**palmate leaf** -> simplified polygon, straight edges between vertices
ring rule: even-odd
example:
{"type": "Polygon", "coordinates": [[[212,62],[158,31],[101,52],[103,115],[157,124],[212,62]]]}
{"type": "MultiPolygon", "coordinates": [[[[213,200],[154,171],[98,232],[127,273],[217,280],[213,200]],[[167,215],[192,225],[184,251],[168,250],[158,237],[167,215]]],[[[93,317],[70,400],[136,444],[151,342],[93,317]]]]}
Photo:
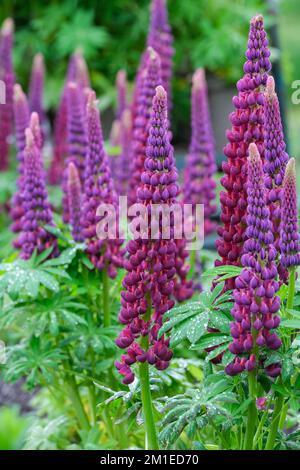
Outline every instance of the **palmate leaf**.
{"type": "Polygon", "coordinates": [[[223,284],[219,283],[212,292],[210,291],[201,293],[198,301],[190,302],[175,307],[164,315],[164,323],[159,332],[159,337],[166,333],[170,332],[171,347],[174,347],[183,341],[188,339],[192,349],[198,349],[217,346],[229,342],[230,338],[229,324],[231,319],[230,310],[232,306],[231,297],[231,292],[222,293],[223,288],[223,284]],[[208,326],[214,328],[220,331],[220,333],[207,333],[208,326]],[[203,336],[205,341],[200,342],[203,336]]]}

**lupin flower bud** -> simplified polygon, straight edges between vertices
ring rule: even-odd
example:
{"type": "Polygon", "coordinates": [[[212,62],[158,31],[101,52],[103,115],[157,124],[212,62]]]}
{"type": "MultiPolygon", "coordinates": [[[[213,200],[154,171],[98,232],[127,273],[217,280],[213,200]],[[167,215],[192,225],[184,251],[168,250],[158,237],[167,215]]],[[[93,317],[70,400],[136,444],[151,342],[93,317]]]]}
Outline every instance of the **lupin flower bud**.
{"type": "Polygon", "coordinates": [[[54,129],[54,153],[48,173],[48,179],[50,184],[58,184],[61,182],[64,166],[64,161],[68,154],[68,86],[70,82],[75,82],[82,90],[87,87],[89,87],[89,77],[87,67],[83,56],[80,51],[76,51],[71,57],[69,63],[64,86],[60,100],[59,107],[55,118],[54,129]]]}
{"type": "Polygon", "coordinates": [[[102,239],[97,236],[97,226],[103,219],[103,215],[97,215],[97,209],[102,204],[106,204],[115,209],[116,218],[118,218],[118,212],[117,197],[114,189],[107,157],[104,147],[99,111],[97,107],[96,97],[94,91],[89,91],[87,98],[87,110],[88,150],[86,160],[84,178],[84,192],[82,202],[81,224],[82,230],[82,234],[87,246],[87,253],[91,261],[96,268],[100,270],[107,269],[108,275],[113,279],[117,274],[117,268],[123,266],[123,253],[121,246],[123,242],[118,235],[119,235],[118,227],[116,227],[116,237],[112,238],[102,239]]]}
{"type": "Polygon", "coordinates": [[[24,209],[24,214],[21,220],[21,232],[18,239],[18,244],[21,249],[20,257],[28,260],[36,249],[38,254],[53,246],[51,256],[58,256],[58,250],[56,240],[44,227],[46,225],[53,225],[52,214],[46,187],[44,170],[39,149],[36,144],[31,129],[27,128],[25,132],[26,136],[26,144],[24,154],[24,183],[22,193],[22,202],[24,209]]]}
{"type": "Polygon", "coordinates": [[[43,101],[44,86],[45,72],[44,59],[42,54],[37,54],[34,58],[31,75],[29,90],[29,104],[31,112],[38,112],[40,122],[43,126],[45,119],[45,115],[43,101]]]}
{"type": "MultiPolygon", "coordinates": [[[[22,199],[21,195],[22,191],[24,174],[24,164],[25,136],[25,130],[29,125],[30,116],[27,98],[20,85],[16,84],[14,87],[13,103],[16,141],[18,168],[17,189],[12,199],[10,214],[13,221],[10,227],[13,233],[18,233],[21,229],[21,219],[24,212],[22,204],[22,199]]],[[[13,241],[15,248],[18,241],[13,241]]]]}
{"type": "Polygon", "coordinates": [[[127,109],[128,105],[127,100],[127,78],[126,71],[124,70],[120,70],[117,75],[116,79],[117,95],[117,110],[116,117],[117,119],[121,119],[123,112],[127,109]]]}
{"type": "MultiPolygon", "coordinates": [[[[270,54],[266,33],[264,29],[262,16],[256,16],[251,20],[247,51],[246,56],[247,60],[244,65],[245,76],[237,82],[238,95],[233,98],[233,103],[236,109],[230,116],[232,127],[227,133],[228,143],[224,149],[227,161],[223,163],[223,170],[225,174],[222,178],[221,182],[225,190],[220,194],[222,227],[218,230],[220,237],[216,244],[218,252],[222,259],[217,261],[215,265],[240,265],[240,260],[243,249],[245,236],[245,219],[247,203],[245,186],[246,180],[246,158],[249,145],[252,142],[256,143],[262,159],[264,163],[264,131],[263,127],[264,119],[264,92],[267,80],[267,73],[271,67],[269,58],[270,54]]],[[[226,290],[234,287],[234,278],[225,282],[226,290]]]]}
{"type": "Polygon", "coordinates": [[[158,53],[161,60],[161,74],[162,84],[166,91],[168,96],[168,109],[170,110],[172,106],[171,99],[171,82],[173,65],[172,60],[174,54],[173,43],[173,38],[168,20],[168,15],[166,3],[166,0],[152,0],[151,9],[151,18],[147,41],[147,45],[153,48],[158,53]]]}
{"type": "Polygon", "coordinates": [[[7,18],[3,24],[0,33],[0,80],[4,83],[5,103],[0,103],[0,171],[6,171],[8,168],[9,142],[9,137],[11,136],[13,128],[13,89],[15,78],[12,60],[12,54],[13,38],[14,24],[11,18],[7,18]]]}
{"type": "Polygon", "coordinates": [[[184,199],[184,203],[192,204],[194,209],[196,204],[204,204],[204,232],[206,236],[213,231],[216,227],[210,219],[216,208],[213,204],[215,197],[215,192],[216,184],[213,179],[213,176],[216,171],[216,167],[214,149],[214,145],[212,133],[207,92],[207,87],[204,69],[198,69],[193,76],[192,97],[191,101],[192,115],[192,131],[189,152],[186,158],[186,166],[184,176],[184,184],[183,189],[184,199]]]}
{"type": "Polygon", "coordinates": [[[70,162],[73,162],[77,168],[81,183],[83,183],[83,176],[85,164],[85,160],[88,148],[87,133],[85,118],[85,112],[83,106],[84,102],[82,89],[74,82],[70,82],[67,88],[67,108],[68,154],[66,160],[66,166],[64,171],[63,184],[64,197],[63,200],[63,219],[65,223],[69,222],[68,196],[67,183],[68,175],[67,168],[70,162]]]}
{"type": "Polygon", "coordinates": [[[37,112],[32,112],[30,118],[30,127],[32,131],[34,137],[35,143],[40,150],[42,150],[43,145],[43,141],[41,127],[39,115],[37,112]]]}
{"type": "Polygon", "coordinates": [[[130,179],[129,200],[130,205],[134,204],[137,200],[137,190],[141,182],[141,175],[144,171],[145,153],[148,136],[148,128],[152,102],[155,92],[155,88],[161,84],[161,68],[159,56],[152,48],[147,48],[147,57],[144,65],[139,74],[138,84],[136,89],[135,104],[135,112],[133,124],[132,139],[133,161],[133,166],[132,175],[130,179]]]}
{"type": "MultiPolygon", "coordinates": [[[[160,235],[154,239],[151,238],[151,223],[148,222],[148,234],[146,238],[141,229],[138,237],[130,241],[127,246],[128,258],[125,263],[127,273],[123,281],[122,306],[119,316],[119,321],[126,326],[116,340],[116,344],[123,349],[127,349],[126,354],[122,354],[121,361],[116,361],[116,366],[123,378],[123,384],[129,384],[135,379],[131,367],[134,363],[147,361],[161,371],[168,367],[172,354],[169,348],[169,340],[163,336],[158,340],[158,331],[162,324],[163,314],[174,306],[173,298],[175,287],[176,263],[177,247],[174,239],[174,226],[171,222],[170,232],[173,236],[169,239],[163,239],[160,226],[159,231],[160,235]],[[144,341],[138,341],[147,336],[147,348],[143,347],[144,341]]],[[[162,86],[157,86],[153,102],[146,153],[145,167],[137,193],[138,201],[144,205],[150,213],[154,203],[172,206],[176,203],[176,197],[178,193],[177,174],[173,152],[169,139],[167,112],[167,95],[162,86]]]]}
{"type": "Polygon", "coordinates": [[[81,213],[81,203],[82,199],[81,186],[80,180],[77,169],[73,162],[70,162],[68,166],[68,193],[69,205],[70,219],[70,223],[72,230],[72,235],[75,241],[79,242],[83,241],[83,237],[80,223],[81,213]]]}
{"type": "MultiPolygon", "coordinates": [[[[280,299],[276,294],[279,288],[279,284],[276,280],[277,270],[275,262],[276,252],[273,244],[274,240],[270,218],[270,213],[267,203],[262,162],[256,145],[251,143],[249,147],[247,188],[247,203],[246,230],[247,240],[244,245],[244,252],[241,258],[243,269],[242,273],[235,279],[235,288],[233,293],[234,301],[234,306],[231,312],[234,320],[231,324],[231,334],[234,340],[229,346],[230,352],[236,355],[236,359],[226,367],[226,374],[235,375],[245,370],[250,371],[263,367],[263,360],[269,350],[277,350],[281,345],[281,341],[274,330],[279,326],[280,318],[277,314],[280,307],[280,299]]],[[[265,368],[267,375],[274,377],[280,374],[281,370],[280,364],[274,363],[265,368]]]]}
{"type": "Polygon", "coordinates": [[[286,167],[283,184],[282,204],[281,215],[280,240],[279,244],[281,252],[281,264],[286,268],[290,268],[294,266],[298,266],[300,264],[299,243],[298,220],[297,199],[296,182],[295,159],[291,157],[286,167]]]}

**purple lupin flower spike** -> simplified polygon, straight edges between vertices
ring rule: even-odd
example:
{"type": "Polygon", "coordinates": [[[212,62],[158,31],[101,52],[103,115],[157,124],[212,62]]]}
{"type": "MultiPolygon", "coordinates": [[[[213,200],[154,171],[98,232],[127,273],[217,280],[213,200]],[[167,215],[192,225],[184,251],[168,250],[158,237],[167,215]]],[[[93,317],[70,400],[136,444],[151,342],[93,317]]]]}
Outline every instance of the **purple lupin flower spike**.
{"type": "Polygon", "coordinates": [[[89,78],[87,66],[81,51],[76,51],[70,58],[64,86],[54,124],[54,153],[48,173],[48,177],[49,183],[54,185],[61,183],[64,166],[64,161],[68,154],[68,86],[69,82],[75,82],[82,90],[87,87],[89,87],[89,78]]]}
{"type": "MultiPolygon", "coordinates": [[[[130,241],[127,246],[128,258],[125,263],[127,273],[123,281],[122,304],[118,319],[126,326],[115,341],[120,348],[128,350],[122,356],[120,361],[116,361],[116,366],[123,378],[123,384],[129,384],[135,379],[131,367],[134,363],[147,361],[161,371],[168,367],[172,354],[169,348],[169,340],[163,336],[158,340],[158,331],[161,326],[164,313],[174,306],[173,298],[175,287],[177,247],[174,238],[174,223],[170,228],[171,239],[163,239],[160,226],[159,231],[160,236],[151,239],[151,223],[148,223],[148,233],[146,238],[141,228],[138,238],[130,241]]],[[[162,86],[157,86],[153,102],[146,153],[145,167],[137,193],[138,202],[144,205],[149,213],[153,204],[164,204],[171,206],[175,204],[178,192],[177,175],[173,153],[173,149],[169,141],[169,137],[167,113],[167,94],[162,86]]]]}
{"type": "MultiPolygon", "coordinates": [[[[232,127],[227,133],[228,143],[223,150],[228,160],[221,165],[225,174],[221,179],[221,183],[225,190],[220,193],[221,211],[221,221],[224,225],[218,229],[219,239],[216,244],[219,255],[222,259],[216,261],[216,266],[223,265],[240,265],[240,259],[243,249],[245,235],[246,193],[245,187],[246,179],[246,158],[250,142],[256,143],[262,159],[264,163],[264,131],[263,127],[264,119],[264,92],[271,64],[269,58],[270,54],[267,37],[264,29],[263,18],[260,14],[251,20],[246,56],[247,60],[244,65],[244,77],[237,82],[238,95],[233,98],[233,103],[236,109],[230,116],[232,127]]],[[[234,287],[234,277],[225,282],[225,289],[230,289],[234,287]]]]}
{"type": "Polygon", "coordinates": [[[81,213],[81,204],[82,200],[81,185],[80,180],[77,169],[73,162],[70,162],[68,166],[68,192],[69,204],[70,220],[70,224],[72,229],[72,233],[73,239],[77,242],[83,241],[83,237],[80,223],[81,213]]]}
{"type": "MultiPolygon", "coordinates": [[[[24,171],[24,164],[25,136],[25,130],[29,125],[30,116],[27,98],[20,85],[16,84],[14,87],[13,103],[16,141],[18,168],[17,189],[12,199],[10,213],[13,222],[10,227],[11,231],[17,234],[21,229],[21,219],[24,213],[21,194],[23,185],[24,171]]],[[[17,249],[17,239],[12,243],[17,249]]]]}
{"type": "Polygon", "coordinates": [[[152,0],[151,9],[151,16],[150,27],[147,40],[147,45],[153,48],[158,53],[161,60],[161,75],[162,83],[168,95],[168,106],[169,112],[172,107],[171,92],[171,82],[173,65],[172,60],[174,54],[173,43],[173,38],[168,20],[168,15],[166,3],[166,0],[152,0]]]}
{"type": "Polygon", "coordinates": [[[43,140],[41,127],[39,115],[37,112],[32,112],[30,118],[30,127],[32,131],[34,137],[35,143],[40,151],[41,149],[42,151],[43,144],[43,140]]]}
{"type": "Polygon", "coordinates": [[[286,167],[283,184],[282,202],[281,217],[280,238],[279,244],[281,253],[281,263],[284,268],[291,268],[300,264],[298,220],[297,199],[296,182],[295,159],[291,157],[286,167]]]}
{"type": "Polygon", "coordinates": [[[268,202],[271,213],[271,218],[273,225],[274,242],[277,249],[278,248],[281,213],[281,198],[282,186],[286,165],[288,161],[288,155],[285,150],[285,145],[278,98],[275,89],[275,83],[273,77],[269,75],[265,92],[264,115],[264,134],[265,162],[264,169],[266,174],[265,183],[268,190],[268,202]]]}
{"type": "Polygon", "coordinates": [[[4,85],[5,103],[0,102],[0,171],[7,171],[9,164],[8,158],[9,154],[9,137],[11,136],[13,129],[13,89],[15,78],[13,67],[12,58],[13,35],[14,27],[13,21],[9,18],[4,21],[0,34],[0,79],[4,85]]]}
{"type": "Polygon", "coordinates": [[[67,110],[68,152],[66,160],[66,164],[63,177],[63,189],[64,193],[63,204],[63,219],[65,223],[69,222],[68,196],[67,183],[68,175],[67,168],[70,162],[73,162],[77,168],[82,185],[83,183],[83,176],[86,156],[88,148],[87,133],[85,118],[85,112],[83,108],[83,91],[75,82],[69,82],[67,89],[67,110]]]}
{"type": "Polygon", "coordinates": [[[116,117],[117,119],[121,119],[123,112],[127,109],[128,105],[127,100],[127,78],[126,71],[124,70],[120,70],[117,74],[116,80],[117,96],[117,110],[116,117]]]}
{"type": "Polygon", "coordinates": [[[216,228],[210,218],[217,208],[214,204],[216,183],[213,179],[216,169],[214,145],[212,133],[207,93],[207,86],[203,69],[198,69],[193,76],[192,97],[191,103],[192,113],[192,131],[189,152],[186,158],[186,167],[184,177],[184,182],[183,191],[185,203],[194,205],[199,204],[204,204],[204,231],[205,235],[210,234],[216,228]]]}
{"type": "Polygon", "coordinates": [[[106,269],[109,276],[114,279],[117,274],[117,268],[123,267],[123,251],[121,247],[123,242],[119,236],[118,226],[116,227],[115,236],[104,240],[97,236],[97,226],[103,220],[103,216],[97,214],[97,208],[102,204],[106,204],[115,209],[116,218],[118,215],[117,196],[114,188],[108,163],[108,159],[105,151],[99,112],[96,97],[94,91],[89,91],[87,99],[87,109],[86,114],[87,118],[88,138],[88,151],[86,159],[84,178],[84,190],[82,202],[81,224],[83,237],[87,246],[87,253],[91,261],[96,268],[100,270],[106,269]]]}
{"type": "MultiPolygon", "coordinates": [[[[280,297],[276,296],[280,284],[276,281],[277,271],[275,260],[276,256],[276,250],[273,244],[272,224],[270,218],[270,213],[267,203],[262,162],[256,145],[252,142],[249,147],[247,190],[247,214],[246,219],[247,227],[246,231],[247,240],[244,244],[244,252],[241,261],[244,268],[242,272],[235,280],[235,288],[233,293],[234,301],[234,306],[231,312],[234,320],[231,324],[231,333],[233,340],[228,349],[237,357],[225,369],[227,374],[235,375],[245,370],[250,371],[257,369],[263,365],[263,359],[270,350],[277,350],[281,345],[281,341],[274,330],[279,326],[280,318],[277,314],[280,307],[280,297]]],[[[281,373],[280,363],[276,362],[265,367],[266,374],[274,378],[281,373]]]]}
{"type": "Polygon", "coordinates": [[[38,112],[40,122],[42,126],[45,121],[45,115],[43,102],[44,86],[45,73],[44,58],[42,54],[36,54],[34,58],[31,75],[30,81],[29,92],[29,104],[31,112],[38,112]]]}
{"type": "Polygon", "coordinates": [[[129,109],[125,109],[120,120],[120,145],[121,151],[118,157],[114,175],[116,183],[116,190],[118,194],[124,196],[128,194],[128,188],[132,173],[132,127],[131,112],[129,109]]]}
{"type": "Polygon", "coordinates": [[[145,152],[148,138],[148,126],[151,112],[152,102],[155,92],[155,88],[161,84],[161,70],[160,59],[157,53],[151,48],[147,48],[147,59],[143,68],[140,73],[136,90],[136,97],[135,112],[133,124],[132,138],[133,164],[132,176],[130,180],[129,197],[129,205],[134,204],[137,200],[136,192],[141,182],[141,175],[144,170],[144,164],[146,156],[145,152]]]}
{"type": "Polygon", "coordinates": [[[45,175],[41,158],[40,151],[37,146],[31,129],[27,128],[25,132],[26,138],[26,144],[24,154],[24,181],[22,193],[22,202],[24,209],[24,214],[21,220],[21,232],[18,239],[18,244],[21,249],[20,257],[25,260],[30,258],[35,250],[38,254],[53,246],[51,256],[57,256],[58,252],[57,243],[55,237],[44,228],[45,225],[53,225],[52,214],[45,182],[45,175]]]}
{"type": "Polygon", "coordinates": [[[115,119],[112,124],[112,125],[109,138],[110,144],[114,149],[114,153],[113,151],[111,155],[109,152],[109,164],[111,171],[112,177],[114,181],[117,181],[117,176],[116,176],[118,169],[119,160],[120,156],[119,151],[116,153],[115,149],[120,147],[120,138],[121,130],[120,121],[119,119],[115,119]]]}

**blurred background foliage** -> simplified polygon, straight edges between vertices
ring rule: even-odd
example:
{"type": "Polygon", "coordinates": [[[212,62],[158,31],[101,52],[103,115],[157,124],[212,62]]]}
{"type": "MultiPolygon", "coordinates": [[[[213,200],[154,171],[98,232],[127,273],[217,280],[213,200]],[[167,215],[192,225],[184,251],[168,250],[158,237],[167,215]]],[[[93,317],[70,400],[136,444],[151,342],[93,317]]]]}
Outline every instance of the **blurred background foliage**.
{"type": "MultiPolygon", "coordinates": [[[[114,82],[117,71],[121,68],[125,68],[131,82],[135,75],[140,55],[144,48],[149,19],[149,0],[51,0],[42,2],[38,0],[0,0],[0,20],[12,15],[16,23],[16,34],[15,61],[18,80],[26,89],[32,58],[36,52],[42,52],[46,58],[47,70],[46,105],[48,110],[53,111],[57,105],[69,55],[78,47],[83,50],[91,72],[92,84],[101,98],[101,109],[107,109],[114,103],[115,95],[114,82]]],[[[189,83],[192,72],[196,67],[203,66],[211,73],[223,79],[227,85],[233,84],[241,76],[249,24],[249,19],[258,12],[267,14],[270,3],[278,4],[278,16],[287,99],[290,95],[291,82],[300,76],[300,56],[297,52],[298,46],[299,0],[204,0],[169,0],[168,4],[170,21],[175,39],[176,53],[175,57],[174,100],[173,123],[175,135],[180,142],[180,131],[186,137],[189,131],[189,83]]],[[[299,107],[290,111],[293,120],[291,128],[294,152],[299,149],[294,134],[296,125],[300,125],[299,107]]],[[[269,27],[275,19],[266,15],[266,23],[269,27]]],[[[278,57],[278,51],[273,51],[273,61],[278,57]]]]}

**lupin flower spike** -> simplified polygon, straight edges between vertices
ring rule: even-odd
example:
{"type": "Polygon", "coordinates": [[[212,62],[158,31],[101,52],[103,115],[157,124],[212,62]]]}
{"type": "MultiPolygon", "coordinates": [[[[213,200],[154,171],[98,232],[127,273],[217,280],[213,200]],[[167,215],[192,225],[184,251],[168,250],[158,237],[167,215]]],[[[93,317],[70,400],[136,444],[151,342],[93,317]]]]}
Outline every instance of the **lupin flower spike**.
{"type": "Polygon", "coordinates": [[[133,155],[133,164],[132,175],[130,180],[129,199],[129,205],[134,204],[137,200],[136,192],[141,182],[141,176],[144,170],[144,164],[146,156],[145,152],[148,138],[148,128],[153,98],[155,93],[155,88],[161,84],[161,68],[159,56],[152,48],[147,48],[147,58],[143,68],[140,72],[136,91],[135,102],[135,115],[133,115],[132,147],[133,155]]]}
{"type": "Polygon", "coordinates": [[[83,183],[83,177],[85,164],[85,160],[88,149],[87,133],[85,117],[85,111],[83,107],[84,102],[83,97],[83,90],[74,82],[69,82],[67,89],[67,127],[68,135],[67,139],[68,145],[68,151],[63,179],[63,189],[64,193],[63,204],[63,219],[65,223],[69,222],[68,195],[67,183],[68,175],[67,168],[70,162],[73,162],[77,168],[82,185],[83,183]]]}
{"type": "MultiPolygon", "coordinates": [[[[152,240],[150,228],[146,239],[142,231],[136,239],[129,242],[127,247],[128,257],[125,263],[127,273],[123,281],[122,305],[118,320],[126,326],[115,341],[119,347],[128,350],[122,356],[120,361],[116,361],[116,366],[123,378],[123,384],[129,384],[135,379],[131,367],[134,363],[147,361],[161,371],[168,367],[172,354],[169,348],[169,340],[163,336],[158,340],[158,331],[162,324],[163,314],[175,305],[173,298],[175,285],[177,247],[174,239],[174,226],[170,226],[171,239],[165,239],[161,236],[152,240]]],[[[137,193],[138,201],[150,209],[152,205],[162,203],[170,206],[174,204],[178,193],[177,174],[173,152],[169,139],[167,112],[167,94],[162,86],[157,86],[153,102],[146,153],[145,167],[137,193]]]]}
{"type": "Polygon", "coordinates": [[[68,166],[68,192],[69,204],[70,220],[70,224],[72,229],[72,233],[73,239],[77,242],[83,241],[83,238],[80,221],[81,215],[81,208],[82,196],[80,179],[78,173],[77,169],[73,162],[70,162],[68,166]]]}
{"type": "Polygon", "coordinates": [[[43,103],[44,85],[45,73],[44,58],[42,54],[36,54],[34,58],[31,75],[29,90],[29,104],[31,112],[38,112],[40,122],[43,126],[45,119],[44,105],[43,103]]]}
{"type": "Polygon", "coordinates": [[[216,208],[213,204],[215,197],[215,192],[216,184],[213,179],[216,169],[214,144],[210,117],[205,74],[204,69],[199,69],[194,73],[193,80],[191,105],[192,111],[192,131],[189,152],[186,158],[186,166],[184,176],[184,183],[183,190],[185,203],[192,204],[194,209],[196,204],[204,204],[204,232],[206,236],[213,231],[216,227],[210,219],[216,208]]]}
{"type": "MultiPolygon", "coordinates": [[[[15,128],[16,142],[18,166],[18,176],[16,185],[17,189],[12,199],[10,214],[13,221],[10,227],[13,233],[17,233],[21,230],[21,226],[20,222],[24,212],[22,204],[22,191],[24,175],[24,164],[25,136],[25,130],[29,125],[30,116],[27,98],[20,85],[16,84],[14,87],[13,104],[15,128]]],[[[17,249],[17,239],[12,243],[17,249]]]]}
{"type": "Polygon", "coordinates": [[[14,30],[14,24],[12,19],[8,18],[3,23],[0,33],[0,80],[4,83],[5,103],[0,103],[0,171],[7,171],[9,164],[8,158],[9,154],[9,137],[11,136],[13,129],[13,89],[15,78],[12,60],[13,34],[14,30]]]}
{"type": "MultiPolygon", "coordinates": [[[[246,227],[247,240],[244,244],[244,253],[241,259],[243,271],[235,280],[235,288],[233,293],[234,301],[234,306],[231,312],[234,320],[231,324],[231,334],[233,341],[229,346],[229,350],[237,357],[225,369],[227,374],[235,375],[245,370],[250,371],[263,367],[263,361],[269,350],[277,350],[281,345],[281,341],[274,330],[279,326],[280,318],[277,314],[280,307],[280,297],[275,295],[279,288],[279,284],[276,279],[277,271],[275,260],[276,256],[276,250],[273,244],[272,224],[270,218],[270,213],[267,203],[262,162],[256,145],[252,142],[249,147],[247,190],[247,206],[246,227]]],[[[265,366],[265,372],[271,377],[277,377],[281,371],[281,365],[277,362],[265,366]]]]}
{"type": "Polygon", "coordinates": [[[120,70],[117,74],[116,80],[117,94],[117,112],[116,117],[117,119],[121,119],[123,112],[127,109],[128,105],[127,100],[127,78],[126,71],[124,70],[120,70]]]}
{"type": "Polygon", "coordinates": [[[161,75],[162,83],[168,95],[168,109],[170,110],[172,106],[171,97],[171,82],[173,65],[172,60],[174,54],[173,43],[173,38],[168,20],[168,15],[166,3],[166,0],[152,0],[151,9],[151,18],[147,41],[147,45],[153,48],[158,53],[161,60],[161,75]]]}
{"type": "Polygon", "coordinates": [[[128,194],[128,188],[129,184],[132,174],[132,126],[131,113],[130,109],[125,109],[120,120],[120,140],[119,144],[121,149],[120,154],[118,157],[114,175],[116,183],[116,189],[118,194],[124,196],[128,194]]]}
{"type": "MultiPolygon", "coordinates": [[[[264,169],[266,174],[265,183],[268,190],[268,202],[271,213],[271,218],[273,225],[273,231],[275,239],[275,245],[278,250],[281,213],[281,200],[282,186],[286,165],[288,161],[288,155],[285,150],[285,145],[278,98],[275,89],[275,83],[273,77],[269,75],[265,92],[264,115],[264,134],[265,162],[264,169]]],[[[281,268],[279,268],[280,274],[284,276],[281,268]]]]}
{"type": "Polygon", "coordinates": [[[24,209],[24,214],[21,220],[21,231],[18,241],[21,250],[20,257],[28,260],[36,249],[38,254],[53,246],[51,256],[57,256],[58,252],[57,243],[55,237],[44,228],[45,225],[53,225],[52,214],[47,192],[45,180],[45,175],[41,158],[40,151],[37,146],[31,129],[27,128],[25,132],[26,138],[24,165],[24,183],[22,193],[22,202],[24,209]]]}
{"type": "Polygon", "coordinates": [[[298,219],[296,182],[295,159],[291,157],[286,167],[283,185],[281,217],[280,237],[281,263],[285,269],[300,265],[299,242],[298,219]]]}
{"type": "MultiPolygon", "coordinates": [[[[259,15],[251,20],[246,56],[247,60],[244,65],[245,76],[237,82],[238,95],[233,98],[233,103],[236,109],[230,116],[232,127],[227,133],[228,143],[224,149],[227,160],[222,166],[225,174],[220,180],[225,190],[220,194],[221,210],[221,221],[223,225],[218,231],[220,238],[216,244],[221,260],[216,261],[216,265],[240,265],[240,258],[243,251],[246,207],[247,207],[245,186],[246,180],[246,160],[249,144],[255,142],[264,163],[264,131],[263,127],[264,119],[264,92],[271,64],[269,59],[270,53],[266,34],[263,23],[263,17],[259,15]]],[[[234,284],[233,278],[225,282],[225,289],[233,288],[234,284]]]]}
{"type": "Polygon", "coordinates": [[[103,217],[96,214],[98,207],[102,204],[112,205],[115,209],[116,217],[118,214],[118,203],[112,180],[107,156],[105,151],[99,112],[96,97],[94,91],[89,91],[87,98],[87,109],[88,151],[86,159],[84,178],[84,190],[82,204],[81,224],[83,237],[87,246],[87,252],[90,259],[94,266],[100,270],[106,269],[109,276],[113,279],[117,274],[117,268],[123,267],[123,250],[120,248],[123,242],[118,235],[118,227],[116,227],[116,238],[100,239],[97,235],[97,226],[103,217]]]}

